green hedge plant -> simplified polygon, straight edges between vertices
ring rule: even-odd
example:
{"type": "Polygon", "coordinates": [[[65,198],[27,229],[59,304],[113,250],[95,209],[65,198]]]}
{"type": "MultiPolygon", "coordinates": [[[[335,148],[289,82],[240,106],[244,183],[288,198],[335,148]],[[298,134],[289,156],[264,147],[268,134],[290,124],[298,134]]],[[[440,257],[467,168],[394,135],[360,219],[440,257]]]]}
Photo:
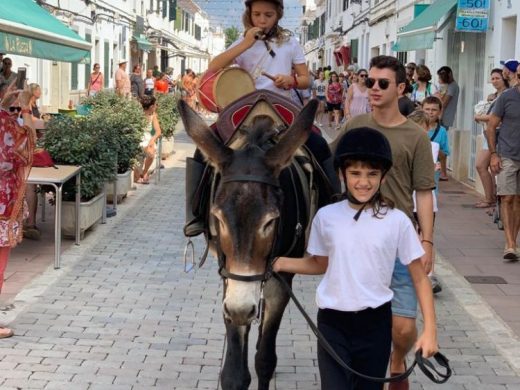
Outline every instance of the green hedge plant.
{"type": "Polygon", "coordinates": [[[162,138],[171,138],[174,134],[176,125],[179,119],[179,115],[177,107],[178,99],[174,95],[170,94],[156,94],[157,102],[157,114],[162,133],[162,138]]]}
{"type": "Polygon", "coordinates": [[[140,144],[146,123],[145,117],[140,103],[136,100],[123,98],[112,92],[103,91],[92,97],[85,98],[82,103],[91,107],[91,111],[88,116],[88,120],[93,122],[93,126],[99,127],[111,135],[113,152],[117,154],[118,168],[118,173],[124,173],[132,168],[141,152],[140,144]]]}
{"type": "MultiPolygon", "coordinates": [[[[88,201],[100,193],[107,180],[113,180],[115,175],[114,168],[116,161],[110,134],[103,129],[87,117],[75,117],[62,116],[52,119],[48,124],[44,141],[44,147],[51,155],[56,164],[71,165],[81,165],[81,201],[88,201]]],[[[63,199],[72,201],[75,197],[74,180],[66,183],[63,189],[63,199]]]]}

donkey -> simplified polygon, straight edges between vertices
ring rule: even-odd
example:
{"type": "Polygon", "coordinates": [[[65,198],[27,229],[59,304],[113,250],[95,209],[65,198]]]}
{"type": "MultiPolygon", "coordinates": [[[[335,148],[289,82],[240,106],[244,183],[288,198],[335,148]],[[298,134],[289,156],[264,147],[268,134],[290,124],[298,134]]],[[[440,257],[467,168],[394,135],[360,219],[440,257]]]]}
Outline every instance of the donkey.
{"type": "MultiPolygon", "coordinates": [[[[226,328],[227,348],[220,380],[224,390],[246,390],[252,381],[248,366],[248,336],[253,319],[260,318],[259,335],[256,346],[255,367],[257,373],[259,390],[268,390],[277,362],[276,337],[289,296],[275,278],[270,279],[273,257],[282,243],[294,240],[295,233],[280,228],[279,220],[284,217],[287,209],[294,209],[295,205],[283,203],[288,197],[284,191],[282,170],[290,165],[298,148],[304,144],[310,133],[318,105],[318,101],[311,101],[298,115],[276,144],[272,143],[271,138],[277,133],[269,116],[260,115],[254,119],[252,127],[247,133],[245,145],[240,150],[234,150],[222,143],[199,116],[188,105],[181,101],[179,108],[186,131],[215,170],[218,179],[210,210],[217,233],[213,241],[219,260],[220,274],[224,280],[223,316],[226,328]]],[[[303,255],[306,234],[301,234],[297,244],[293,243],[283,255],[296,256],[303,255]]],[[[294,275],[284,274],[290,284],[294,275]]],[[[305,223],[308,224],[311,217],[308,211],[305,223]]]]}

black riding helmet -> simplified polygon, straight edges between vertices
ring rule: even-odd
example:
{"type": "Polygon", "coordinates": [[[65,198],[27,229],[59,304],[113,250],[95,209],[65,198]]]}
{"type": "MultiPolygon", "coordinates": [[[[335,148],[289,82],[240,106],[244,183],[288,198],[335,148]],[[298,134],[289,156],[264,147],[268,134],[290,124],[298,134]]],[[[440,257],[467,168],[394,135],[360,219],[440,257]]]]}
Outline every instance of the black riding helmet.
{"type": "MultiPolygon", "coordinates": [[[[383,177],[389,171],[392,166],[392,157],[391,148],[388,139],[380,132],[374,129],[367,127],[363,127],[353,129],[342,136],[337,145],[334,157],[335,169],[341,169],[345,160],[354,160],[378,163],[382,165],[383,169],[383,177]]],[[[380,192],[380,188],[368,202],[359,202],[347,189],[346,196],[349,201],[354,204],[363,205],[354,216],[354,220],[358,220],[366,205],[372,201],[380,192]]],[[[342,174],[346,184],[346,178],[343,169],[342,174]]]]}
{"type": "Polygon", "coordinates": [[[367,127],[361,127],[353,129],[342,136],[337,145],[334,157],[334,161],[336,169],[340,168],[343,162],[348,159],[366,161],[382,162],[386,174],[392,165],[392,157],[391,148],[388,139],[380,131],[367,127]]]}
{"type": "MultiPolygon", "coordinates": [[[[283,0],[262,0],[262,1],[266,1],[274,4],[281,7],[283,9],[284,7],[283,0]]],[[[246,6],[252,6],[250,5],[256,1],[260,1],[261,0],[246,0],[245,3],[246,6]]]]}

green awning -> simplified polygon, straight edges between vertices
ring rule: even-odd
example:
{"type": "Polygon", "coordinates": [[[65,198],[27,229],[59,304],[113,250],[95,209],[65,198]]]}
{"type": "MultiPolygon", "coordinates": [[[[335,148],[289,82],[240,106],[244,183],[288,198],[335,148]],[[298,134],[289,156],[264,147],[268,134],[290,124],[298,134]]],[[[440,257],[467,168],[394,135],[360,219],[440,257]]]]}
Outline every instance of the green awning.
{"type": "Polygon", "coordinates": [[[153,44],[147,40],[145,36],[141,35],[137,36],[138,35],[134,35],[133,38],[133,40],[135,40],[139,49],[145,51],[149,51],[153,48],[153,44]]]}
{"type": "Polygon", "coordinates": [[[0,52],[56,61],[90,63],[90,56],[91,44],[86,41],[43,8],[32,0],[0,0],[0,52]]]}
{"type": "Polygon", "coordinates": [[[428,7],[412,21],[397,33],[397,40],[392,49],[401,52],[433,48],[433,44],[435,39],[435,35],[438,29],[438,25],[440,21],[454,10],[457,5],[457,0],[437,0],[428,7]]]}

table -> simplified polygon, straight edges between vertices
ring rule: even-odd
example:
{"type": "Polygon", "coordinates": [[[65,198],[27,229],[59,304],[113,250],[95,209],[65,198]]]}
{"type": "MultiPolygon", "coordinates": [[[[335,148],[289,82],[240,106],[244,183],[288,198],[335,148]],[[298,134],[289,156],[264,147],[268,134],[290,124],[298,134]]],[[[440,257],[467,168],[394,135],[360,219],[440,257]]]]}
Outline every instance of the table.
{"type": "Polygon", "coordinates": [[[81,166],[57,165],[54,167],[45,167],[47,168],[32,167],[26,184],[52,185],[56,191],[55,220],[55,256],[54,269],[60,269],[61,228],[62,188],[63,184],[74,177],[76,177],[75,218],[75,244],[79,246],[80,236],[80,225],[79,221],[80,215],[80,205],[81,171],[81,166]]]}

